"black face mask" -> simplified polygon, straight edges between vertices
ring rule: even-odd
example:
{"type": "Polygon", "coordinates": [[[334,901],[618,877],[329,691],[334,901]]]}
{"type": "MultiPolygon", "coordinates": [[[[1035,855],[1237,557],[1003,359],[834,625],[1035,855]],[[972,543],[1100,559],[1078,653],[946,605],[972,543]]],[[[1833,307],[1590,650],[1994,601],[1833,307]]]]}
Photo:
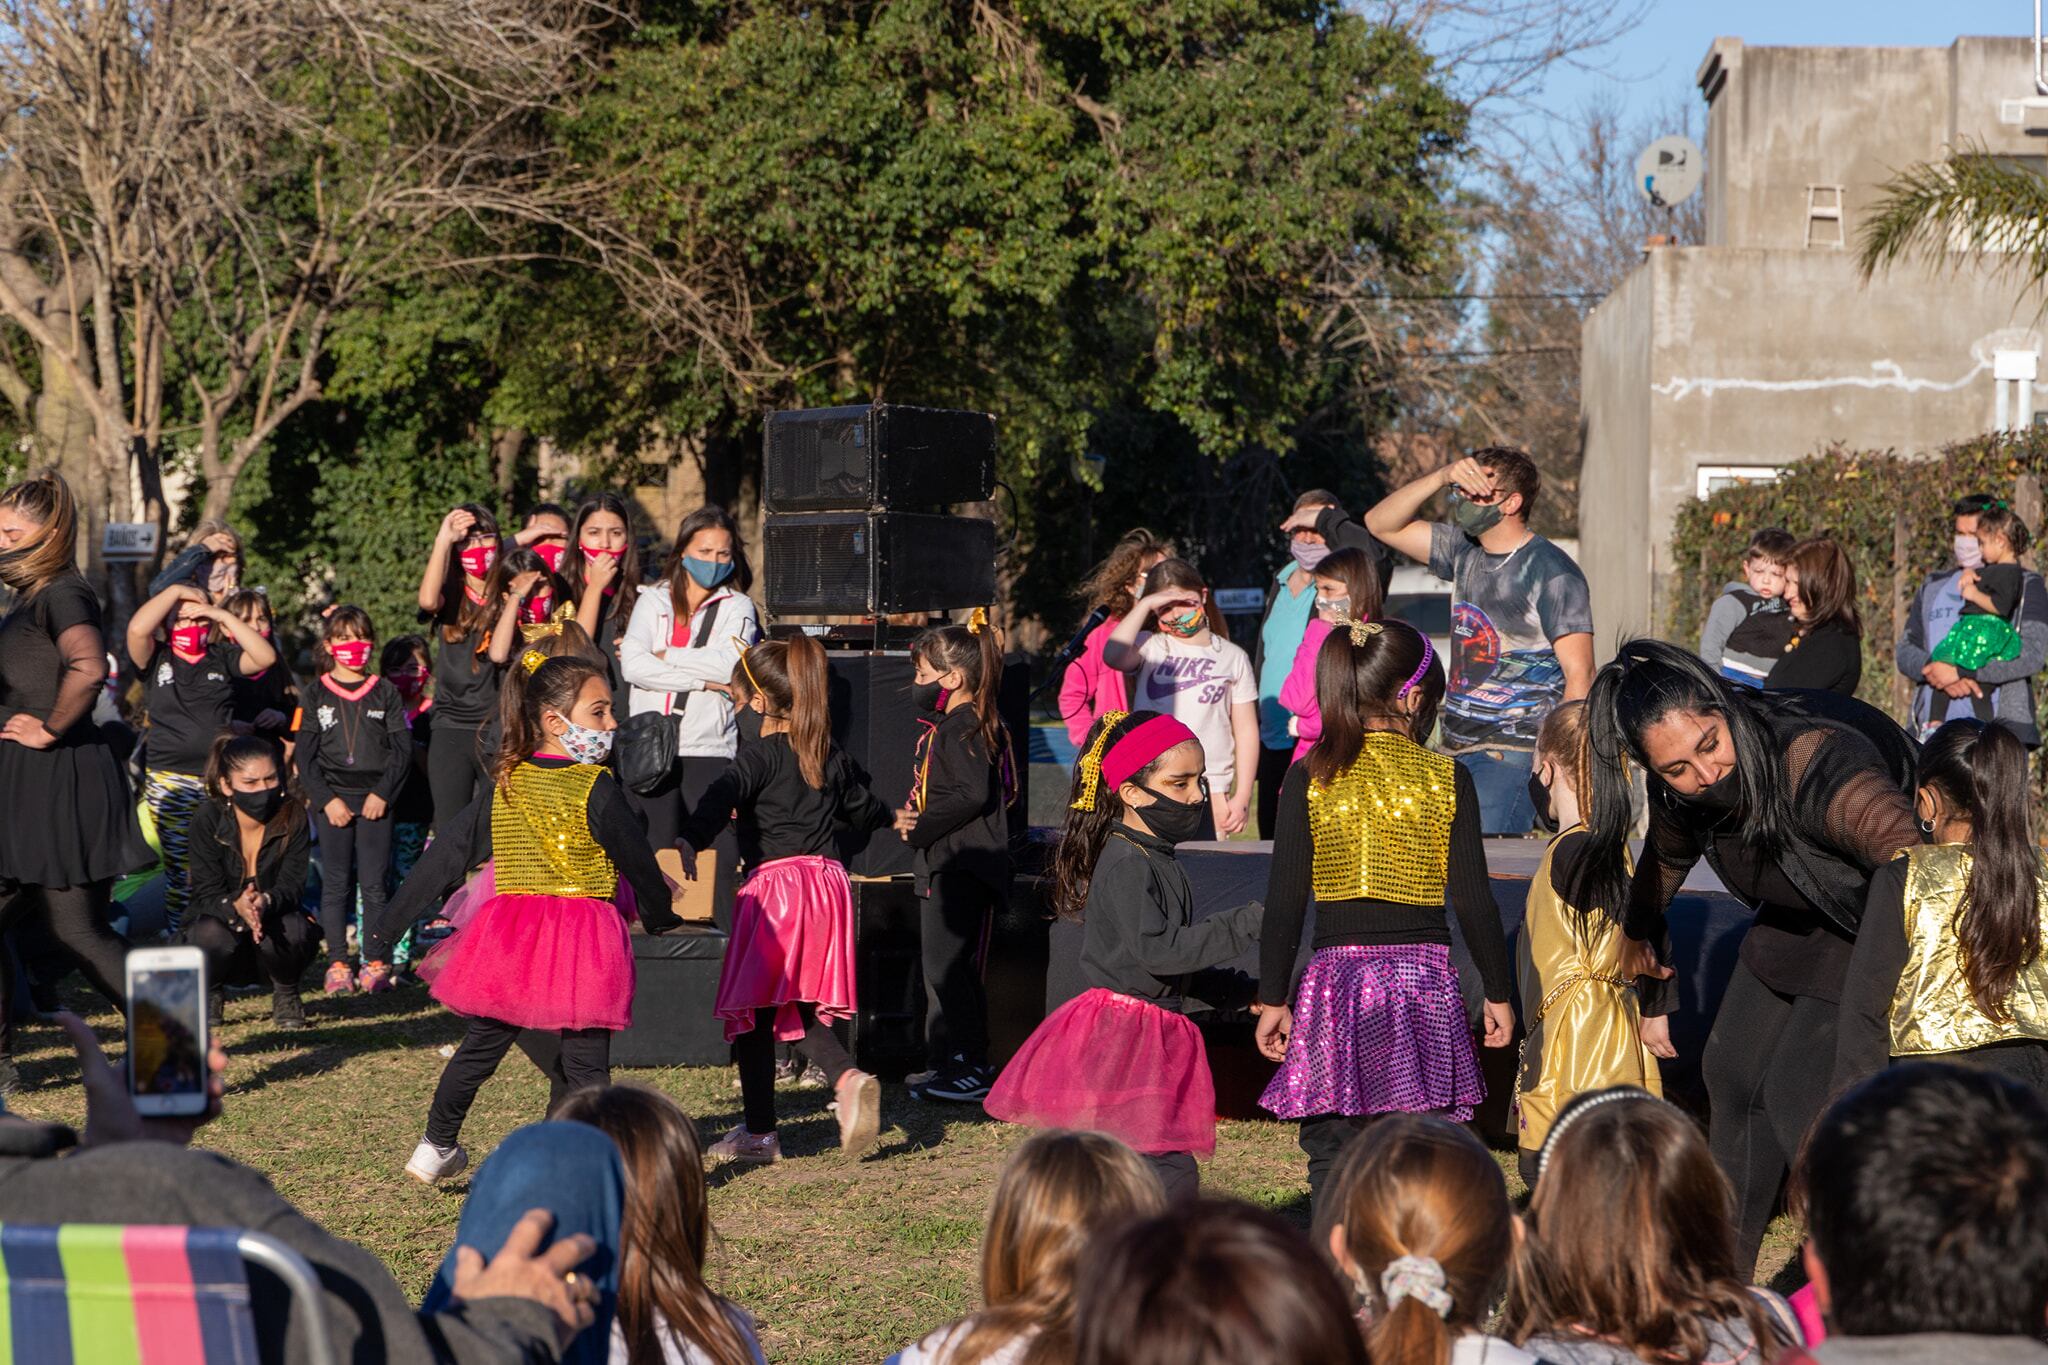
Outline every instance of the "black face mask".
{"type": "Polygon", "coordinates": [[[1554,832],[1558,825],[1551,802],[1550,790],[1533,771],[1528,780],[1527,790],[1537,822],[1547,831],[1554,832]]]}
{"type": "Polygon", "coordinates": [[[1191,841],[1204,832],[1209,803],[1205,782],[1202,797],[1194,802],[1182,802],[1144,786],[1138,788],[1154,798],[1154,804],[1138,809],[1138,813],[1148,830],[1165,842],[1175,845],[1191,841]]]}
{"type": "Polygon", "coordinates": [[[281,787],[272,787],[255,791],[234,791],[230,793],[231,802],[241,812],[259,824],[267,824],[279,812],[285,796],[281,787]]]}
{"type": "Polygon", "coordinates": [[[914,707],[919,711],[938,712],[943,704],[944,690],[937,681],[927,683],[914,683],[911,689],[911,699],[914,707]]]}
{"type": "Polygon", "coordinates": [[[1733,812],[1740,806],[1742,793],[1738,773],[1732,768],[1723,778],[1693,794],[1678,797],[1683,801],[1694,807],[1719,814],[1733,812]]]}

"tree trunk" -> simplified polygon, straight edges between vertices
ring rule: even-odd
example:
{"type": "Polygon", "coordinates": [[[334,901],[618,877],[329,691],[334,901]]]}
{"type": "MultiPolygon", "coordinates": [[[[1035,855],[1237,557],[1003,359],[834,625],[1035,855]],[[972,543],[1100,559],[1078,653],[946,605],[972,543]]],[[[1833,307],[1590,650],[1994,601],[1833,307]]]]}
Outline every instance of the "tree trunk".
{"type": "Polygon", "coordinates": [[[508,516],[512,513],[510,502],[516,482],[519,460],[528,440],[529,432],[520,428],[495,429],[491,438],[491,446],[494,480],[498,496],[508,516]]]}

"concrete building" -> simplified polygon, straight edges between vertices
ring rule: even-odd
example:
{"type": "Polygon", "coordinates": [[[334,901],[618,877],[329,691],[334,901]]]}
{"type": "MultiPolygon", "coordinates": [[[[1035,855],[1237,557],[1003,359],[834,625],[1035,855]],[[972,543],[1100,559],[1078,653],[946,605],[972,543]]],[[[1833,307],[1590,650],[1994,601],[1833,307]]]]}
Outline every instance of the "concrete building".
{"type": "Polygon", "coordinates": [[[1973,268],[1938,275],[1915,263],[1862,283],[1855,262],[1857,234],[1887,178],[1910,165],[1939,159],[1964,142],[2047,167],[2048,139],[2025,134],[2033,94],[2031,41],[1964,37],[1944,48],[1754,47],[1722,37],[1698,69],[1698,84],[1710,107],[1705,151],[1706,243],[1647,251],[1644,261],[1587,317],[1582,333],[1581,561],[1592,587],[1598,651],[1604,656],[1623,633],[1655,633],[1671,619],[1670,529],[1677,509],[1725,479],[1760,478],[1832,441],[1917,453],[1968,435],[2033,420],[2031,386],[2043,340],[2035,300],[2018,298],[2017,282],[1973,268]]]}

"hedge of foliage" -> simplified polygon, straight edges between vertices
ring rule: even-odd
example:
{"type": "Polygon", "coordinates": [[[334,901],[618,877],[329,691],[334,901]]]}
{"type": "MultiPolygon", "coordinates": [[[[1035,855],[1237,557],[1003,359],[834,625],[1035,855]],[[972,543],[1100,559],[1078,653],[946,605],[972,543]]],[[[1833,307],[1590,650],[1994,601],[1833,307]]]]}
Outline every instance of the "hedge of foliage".
{"type": "MultiPolygon", "coordinates": [[[[1846,548],[1855,565],[1864,634],[1864,668],[1859,696],[1905,720],[1895,696],[1893,608],[1895,529],[1903,525],[1905,557],[1901,600],[1906,603],[1927,574],[1952,564],[1953,504],[1962,495],[1982,491],[2013,499],[2024,474],[2048,480],[2048,430],[2038,428],[2024,433],[1987,435],[1948,445],[1932,456],[1908,457],[1892,453],[1833,448],[1793,464],[1774,484],[1731,487],[1687,504],[1678,515],[1673,532],[1674,598],[1666,614],[1674,640],[1696,642],[1707,605],[1727,582],[1740,580],[1742,552],[1756,529],[1778,525],[1799,536],[1828,532],[1846,548]]],[[[2036,688],[2036,704],[2048,729],[2048,688],[2036,688]]],[[[2038,541],[2044,530],[2037,515],[2030,522],[2038,541]]]]}

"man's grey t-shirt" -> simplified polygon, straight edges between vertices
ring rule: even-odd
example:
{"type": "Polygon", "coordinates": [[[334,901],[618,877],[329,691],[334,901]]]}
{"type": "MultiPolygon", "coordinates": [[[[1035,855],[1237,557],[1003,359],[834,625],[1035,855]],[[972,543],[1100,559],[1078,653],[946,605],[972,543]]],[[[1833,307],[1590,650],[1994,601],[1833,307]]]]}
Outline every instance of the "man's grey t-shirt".
{"type": "Polygon", "coordinates": [[[1440,722],[1443,747],[1452,752],[1488,748],[1532,749],[1543,718],[1563,699],[1564,675],[1551,643],[1559,637],[1593,630],[1589,591],[1584,575],[1566,553],[1538,535],[1506,555],[1492,555],[1451,524],[1431,523],[1430,572],[1453,582],[1452,659],[1447,661],[1448,693],[1440,722]]]}

